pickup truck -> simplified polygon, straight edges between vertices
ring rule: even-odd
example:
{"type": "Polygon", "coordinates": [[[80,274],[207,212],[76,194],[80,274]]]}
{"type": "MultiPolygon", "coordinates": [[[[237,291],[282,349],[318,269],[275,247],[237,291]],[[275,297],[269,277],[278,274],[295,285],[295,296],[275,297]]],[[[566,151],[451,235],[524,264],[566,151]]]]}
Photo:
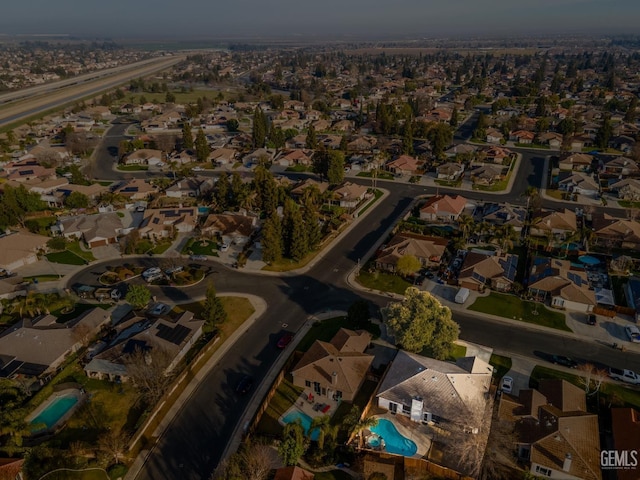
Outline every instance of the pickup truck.
{"type": "Polygon", "coordinates": [[[624,369],[619,369],[611,367],[609,370],[609,377],[624,382],[632,384],[640,384],[640,376],[634,372],[630,370],[624,369]]]}

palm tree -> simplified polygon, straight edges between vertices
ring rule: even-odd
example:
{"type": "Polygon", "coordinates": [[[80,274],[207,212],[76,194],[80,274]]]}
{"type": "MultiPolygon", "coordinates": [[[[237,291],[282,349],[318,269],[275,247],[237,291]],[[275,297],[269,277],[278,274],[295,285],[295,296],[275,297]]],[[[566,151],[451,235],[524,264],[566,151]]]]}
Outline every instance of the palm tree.
{"type": "Polygon", "coordinates": [[[363,430],[368,429],[377,425],[378,423],[378,419],[374,417],[368,417],[362,419],[356,423],[353,427],[350,432],[350,436],[358,436],[359,440],[358,445],[360,449],[362,446],[363,437],[362,434],[363,430]]]}
{"type": "Polygon", "coordinates": [[[565,250],[565,257],[568,257],[569,248],[571,244],[572,243],[581,239],[581,232],[577,231],[574,231],[569,234],[565,236],[564,242],[565,250]]]}
{"type": "Polygon", "coordinates": [[[509,224],[506,224],[496,228],[495,234],[493,238],[499,245],[502,251],[507,251],[512,248],[513,248],[515,240],[518,238],[518,234],[515,230],[513,226],[509,224]]]}
{"type": "Polygon", "coordinates": [[[326,437],[334,441],[337,436],[338,430],[338,425],[330,425],[330,416],[326,415],[319,417],[315,417],[312,421],[307,433],[307,437],[310,439],[313,431],[316,430],[318,431],[318,436],[317,441],[319,449],[323,449],[326,437]]]}
{"type": "Polygon", "coordinates": [[[470,215],[462,214],[458,219],[458,227],[462,234],[463,240],[467,241],[469,234],[472,230],[475,223],[473,219],[470,215]]]}

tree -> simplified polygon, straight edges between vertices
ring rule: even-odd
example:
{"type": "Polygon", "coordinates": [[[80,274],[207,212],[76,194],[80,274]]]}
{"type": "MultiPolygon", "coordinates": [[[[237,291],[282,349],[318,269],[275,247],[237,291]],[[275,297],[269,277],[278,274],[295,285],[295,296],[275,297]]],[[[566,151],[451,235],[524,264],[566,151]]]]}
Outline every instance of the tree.
{"type": "Polygon", "coordinates": [[[253,119],[252,134],[252,139],[254,148],[259,148],[264,147],[265,141],[267,134],[267,120],[266,116],[260,107],[256,107],[254,111],[253,119]]]}
{"type": "Polygon", "coordinates": [[[122,429],[110,428],[98,438],[98,445],[99,449],[109,456],[113,462],[113,464],[120,464],[128,447],[128,436],[122,429]]]}
{"type": "Polygon", "coordinates": [[[396,270],[400,275],[404,276],[408,276],[413,274],[419,271],[422,266],[420,260],[413,255],[407,254],[399,258],[396,265],[396,270]]]}
{"type": "Polygon", "coordinates": [[[182,129],[182,145],[184,149],[191,150],[194,148],[194,142],[191,125],[188,121],[184,121],[182,129]]]}
{"type": "Polygon", "coordinates": [[[175,103],[176,101],[176,95],[171,92],[167,92],[165,96],[165,103],[175,103]]]}
{"type": "Polygon", "coordinates": [[[211,152],[206,136],[202,128],[200,128],[196,136],[195,143],[195,149],[196,157],[199,162],[205,162],[211,152]]]}
{"type": "Polygon", "coordinates": [[[376,426],[378,423],[378,419],[375,417],[365,417],[367,418],[360,419],[355,423],[349,432],[350,436],[358,436],[360,445],[362,444],[363,438],[362,432],[366,429],[369,429],[376,426]]]}
{"type": "Polygon", "coordinates": [[[344,152],[334,150],[328,153],[327,179],[330,184],[335,185],[341,183],[344,179],[344,152]]]}
{"type": "Polygon", "coordinates": [[[403,131],[402,146],[402,150],[403,154],[413,155],[414,151],[413,142],[413,133],[412,120],[410,114],[405,120],[403,131]]]}
{"type": "Polygon", "coordinates": [[[282,227],[280,219],[278,215],[275,213],[268,217],[264,224],[262,232],[262,257],[263,261],[269,264],[279,261],[282,257],[284,249],[282,237],[282,227]]]}
{"type": "Polygon", "coordinates": [[[316,149],[318,146],[318,142],[316,133],[315,129],[313,125],[311,125],[308,129],[306,138],[305,143],[306,148],[311,149],[316,149]]]}
{"type": "Polygon", "coordinates": [[[278,189],[277,184],[272,174],[267,168],[262,165],[258,165],[255,169],[253,183],[256,196],[256,208],[257,208],[267,215],[270,215],[276,208],[278,204],[278,189]]]}
{"type": "Polygon", "coordinates": [[[465,214],[461,214],[458,219],[458,227],[460,231],[465,242],[466,242],[473,227],[475,223],[472,216],[465,214]]]}
{"type": "Polygon", "coordinates": [[[631,100],[629,104],[625,113],[624,121],[628,123],[634,123],[637,117],[638,97],[634,95],[631,100]]]}
{"type": "Polygon", "coordinates": [[[63,236],[59,236],[51,238],[47,242],[47,247],[52,250],[58,251],[65,250],[67,246],[68,242],[66,238],[63,236]]]}
{"type": "Polygon", "coordinates": [[[215,287],[213,283],[209,282],[206,291],[203,312],[203,318],[209,326],[218,325],[224,323],[228,317],[221,300],[217,295],[215,287]]]}
{"type": "Polygon", "coordinates": [[[239,129],[239,124],[238,120],[234,119],[230,119],[226,121],[226,127],[229,133],[230,132],[237,132],[239,129]]]}
{"type": "Polygon", "coordinates": [[[217,182],[216,181],[214,196],[217,206],[217,210],[222,211],[226,210],[228,206],[228,202],[231,189],[231,185],[229,181],[229,177],[227,173],[223,171],[220,175],[217,182]]]}
{"type": "Polygon", "coordinates": [[[285,256],[299,262],[309,251],[307,233],[299,206],[292,199],[288,199],[285,205],[283,219],[283,226],[284,250],[285,256]]]}
{"type": "Polygon", "coordinates": [[[45,205],[40,199],[40,194],[28,191],[23,184],[16,188],[6,185],[4,188],[4,193],[0,200],[0,228],[5,229],[12,226],[19,225],[25,228],[25,216],[29,213],[44,209],[45,205]]]}
{"type": "Polygon", "coordinates": [[[165,349],[156,346],[152,346],[146,349],[141,347],[136,348],[132,353],[125,356],[124,361],[127,373],[133,384],[140,392],[149,406],[155,405],[162,396],[168,386],[171,382],[171,377],[168,373],[168,369],[173,360],[173,356],[165,349]]]}
{"type": "Polygon", "coordinates": [[[426,349],[429,354],[438,359],[445,359],[449,352],[452,344],[458,338],[459,328],[458,324],[453,321],[450,309],[444,306],[433,296],[428,292],[423,292],[413,287],[406,289],[404,301],[390,304],[386,311],[386,321],[390,328],[394,331],[397,341],[405,350],[416,353],[426,349]]]}
{"type": "Polygon", "coordinates": [[[357,328],[360,328],[368,322],[370,318],[370,310],[369,303],[365,300],[356,300],[349,308],[347,314],[347,320],[357,328]]]}
{"type": "Polygon", "coordinates": [[[613,128],[611,124],[611,120],[610,115],[606,114],[604,118],[601,127],[597,130],[596,135],[595,141],[597,146],[602,149],[608,148],[609,141],[613,134],[613,128]]]}
{"type": "Polygon", "coordinates": [[[445,150],[451,143],[453,140],[453,130],[450,125],[442,123],[436,123],[431,126],[427,132],[427,138],[431,143],[433,154],[437,157],[442,157],[445,150]]]}
{"type": "Polygon", "coordinates": [[[311,197],[306,197],[303,201],[303,219],[307,235],[308,247],[311,251],[315,250],[318,246],[322,237],[322,233],[320,228],[318,211],[316,205],[311,197]]]}
{"type": "Polygon", "coordinates": [[[78,208],[88,208],[90,201],[88,196],[78,191],[73,191],[64,199],[64,203],[66,207],[73,209],[78,208]]]}
{"type": "Polygon", "coordinates": [[[285,466],[295,466],[302,455],[303,455],[306,449],[306,444],[304,434],[304,430],[299,419],[296,422],[288,423],[284,428],[281,441],[278,447],[278,452],[285,466]]]}
{"type": "Polygon", "coordinates": [[[584,363],[586,364],[581,364],[576,368],[579,370],[578,381],[584,389],[587,396],[591,396],[599,393],[602,383],[607,380],[608,374],[606,370],[597,368],[591,363],[584,363]]]}
{"type": "Polygon", "coordinates": [[[449,124],[451,127],[456,128],[458,125],[458,111],[456,107],[454,107],[452,111],[451,118],[449,124]]]}
{"type": "Polygon", "coordinates": [[[125,298],[127,302],[131,304],[135,308],[139,309],[143,308],[150,302],[151,298],[151,294],[150,289],[143,285],[137,285],[133,284],[135,285],[130,285],[125,298]]]}

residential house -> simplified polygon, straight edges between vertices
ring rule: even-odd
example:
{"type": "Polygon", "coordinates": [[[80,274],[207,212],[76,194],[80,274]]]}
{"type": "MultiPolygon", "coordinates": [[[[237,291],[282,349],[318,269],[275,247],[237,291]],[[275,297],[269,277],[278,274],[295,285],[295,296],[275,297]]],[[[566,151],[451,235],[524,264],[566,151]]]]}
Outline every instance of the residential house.
{"type": "Polygon", "coordinates": [[[533,219],[530,231],[531,236],[563,239],[569,236],[573,233],[577,231],[577,224],[575,212],[568,209],[564,209],[559,211],[550,211],[541,213],[533,219]]]}
{"type": "Polygon", "coordinates": [[[276,469],[275,475],[272,480],[314,480],[315,475],[312,473],[300,467],[296,466],[289,466],[276,469]]]}
{"type": "Polygon", "coordinates": [[[487,161],[497,164],[506,165],[510,163],[511,159],[515,157],[515,153],[506,148],[502,147],[494,146],[486,147],[480,150],[479,154],[484,157],[487,161]]]}
{"type": "Polygon", "coordinates": [[[510,133],[509,140],[515,142],[522,144],[529,144],[533,143],[535,136],[534,132],[523,130],[517,130],[510,133]]]}
{"type": "Polygon", "coordinates": [[[488,186],[493,184],[499,181],[503,178],[503,168],[496,165],[484,164],[486,165],[481,165],[474,168],[469,172],[469,177],[474,184],[480,185],[484,185],[488,186]]]}
{"type": "Polygon", "coordinates": [[[201,336],[204,321],[195,319],[192,312],[185,311],[179,317],[174,319],[167,317],[159,318],[149,326],[149,319],[137,319],[139,327],[126,329],[121,328],[128,324],[119,324],[119,328],[115,343],[94,357],[84,368],[86,375],[91,378],[102,379],[119,382],[123,382],[128,380],[126,361],[126,356],[132,354],[137,350],[148,352],[157,349],[164,351],[172,358],[165,371],[172,371],[201,336]]]}
{"type": "Polygon", "coordinates": [[[631,153],[636,144],[636,140],[634,138],[627,135],[620,135],[610,139],[609,144],[612,148],[619,150],[625,153],[631,153]]]}
{"type": "Polygon", "coordinates": [[[85,215],[59,218],[53,229],[68,239],[81,239],[89,248],[93,248],[117,243],[119,237],[122,233],[123,227],[120,217],[115,213],[100,213],[93,215],[85,215]]]}
{"type": "Polygon", "coordinates": [[[195,198],[212,189],[214,184],[211,181],[200,178],[192,177],[187,177],[179,180],[170,186],[165,191],[165,195],[170,198],[195,198]]]}
{"type": "Polygon", "coordinates": [[[291,151],[286,154],[279,157],[277,163],[282,166],[288,167],[296,165],[310,166],[312,161],[313,151],[311,150],[296,149],[291,151]]]}
{"type": "Polygon", "coordinates": [[[294,185],[294,186],[290,192],[290,195],[295,199],[300,198],[308,188],[316,188],[320,194],[325,193],[330,186],[328,182],[319,182],[310,178],[307,178],[294,185]]]}
{"type": "Polygon", "coordinates": [[[38,261],[38,253],[46,250],[49,237],[33,234],[26,232],[14,232],[0,236],[0,267],[8,271],[12,271],[21,267],[38,261]]]}
{"type": "Polygon", "coordinates": [[[388,271],[395,272],[398,260],[406,255],[411,255],[416,257],[424,267],[435,267],[440,264],[442,257],[450,240],[438,237],[430,237],[407,233],[401,233],[394,236],[385,247],[380,250],[376,256],[375,263],[377,269],[388,271]]]}
{"type": "Polygon", "coordinates": [[[337,203],[341,207],[351,211],[357,207],[367,197],[368,187],[362,185],[354,184],[350,182],[345,182],[334,190],[333,191],[333,203],[337,203]]]}
{"type": "Polygon", "coordinates": [[[498,144],[502,142],[504,139],[504,137],[501,132],[497,130],[494,128],[488,128],[486,132],[485,141],[488,143],[498,144]]]}
{"type": "Polygon", "coordinates": [[[556,150],[561,148],[563,141],[563,137],[561,134],[553,132],[546,132],[538,135],[538,142],[543,145],[548,145],[552,149],[556,150]]]}
{"type": "Polygon", "coordinates": [[[12,170],[7,176],[7,180],[22,183],[31,181],[56,180],[56,172],[54,168],[46,168],[39,165],[28,166],[23,166],[12,170]]]}
{"type": "MultiPolygon", "coordinates": [[[[634,408],[624,407],[615,407],[611,409],[611,415],[612,419],[611,424],[614,449],[618,452],[627,452],[636,451],[636,460],[638,460],[637,456],[638,448],[640,444],[640,412],[634,408]]],[[[620,469],[616,471],[617,480],[638,480],[640,477],[638,470],[638,466],[636,468],[620,469]]]]}
{"type": "Polygon", "coordinates": [[[436,167],[436,174],[438,179],[453,180],[457,180],[464,172],[464,165],[460,163],[452,162],[448,162],[436,167]]]}
{"type": "Polygon", "coordinates": [[[320,143],[322,143],[326,149],[330,149],[335,150],[339,149],[342,141],[342,135],[323,135],[320,140],[320,143]]]}
{"type": "Polygon", "coordinates": [[[459,216],[464,212],[468,202],[464,197],[457,195],[452,196],[446,195],[437,195],[430,198],[420,209],[420,219],[433,222],[437,221],[442,222],[450,222],[458,220],[459,216]]]}
{"type": "Polygon", "coordinates": [[[114,189],[114,193],[125,197],[132,200],[146,200],[158,191],[157,187],[149,183],[145,179],[134,178],[134,179],[124,182],[114,189]]]}
{"type": "Polygon", "coordinates": [[[559,169],[563,171],[590,171],[593,161],[593,156],[588,154],[580,153],[574,153],[559,160],[559,169]]]}
{"type": "Polygon", "coordinates": [[[376,143],[376,139],[373,137],[358,137],[353,140],[347,144],[347,150],[355,152],[368,152],[372,151],[376,143]]]}
{"type": "Polygon", "coordinates": [[[139,228],[139,233],[141,237],[157,240],[171,237],[176,233],[186,233],[191,232],[195,229],[197,222],[197,207],[182,207],[180,208],[147,209],[144,214],[144,218],[139,228]]]}
{"type": "Polygon", "coordinates": [[[72,184],[66,183],[68,184],[62,186],[57,189],[57,192],[61,193],[65,196],[67,196],[73,192],[78,192],[88,197],[92,201],[94,202],[98,200],[100,196],[101,196],[109,191],[109,187],[96,183],[90,185],[86,185],[72,184]]]}
{"type": "Polygon", "coordinates": [[[620,156],[609,160],[603,165],[602,172],[605,174],[618,176],[621,179],[630,176],[638,176],[640,173],[640,168],[635,161],[626,157],[620,156]]]}
{"type": "Polygon", "coordinates": [[[247,243],[256,230],[257,226],[257,218],[252,216],[248,216],[236,214],[209,214],[201,228],[202,233],[212,238],[219,237],[223,243],[230,245],[243,245],[247,243]]]}
{"type": "Polygon", "coordinates": [[[235,162],[237,151],[231,148],[217,148],[210,153],[208,160],[215,164],[222,166],[225,165],[233,165],[235,162]]]}
{"type": "Polygon", "coordinates": [[[501,292],[507,292],[511,290],[514,282],[518,263],[518,256],[506,253],[496,254],[496,252],[484,252],[471,250],[466,256],[462,264],[458,277],[458,285],[473,291],[483,291],[486,285],[494,290],[501,292]]]}
{"type": "Polygon", "coordinates": [[[633,178],[627,178],[610,184],[608,188],[609,192],[616,193],[618,197],[623,200],[630,201],[636,201],[640,200],[640,180],[633,178]]]}
{"type": "Polygon", "coordinates": [[[584,195],[593,198],[597,197],[599,194],[599,186],[591,175],[580,172],[575,172],[559,181],[558,186],[559,190],[570,193],[574,193],[584,195]]]}
{"type": "Polygon", "coordinates": [[[526,208],[506,203],[502,204],[494,203],[488,203],[483,205],[481,212],[481,219],[493,225],[499,226],[506,225],[511,225],[516,232],[521,232],[525,222],[527,214],[526,208]]]}
{"type": "Polygon", "coordinates": [[[396,175],[415,175],[418,173],[419,165],[419,161],[415,158],[407,155],[403,155],[385,165],[386,169],[396,175]]]}
{"type": "Polygon", "coordinates": [[[368,372],[374,357],[364,353],[372,338],[371,334],[365,331],[354,331],[341,328],[329,343],[317,339],[304,354],[292,370],[293,384],[302,388],[310,389],[316,397],[321,397],[338,400],[353,401],[368,372]]]}
{"type": "Polygon", "coordinates": [[[245,167],[251,167],[249,166],[260,164],[261,162],[266,163],[273,161],[276,152],[274,149],[258,148],[243,157],[242,161],[245,167]]]}
{"type": "Polygon", "coordinates": [[[514,424],[517,439],[518,457],[528,463],[530,472],[536,476],[547,478],[580,480],[601,480],[600,456],[601,448],[597,414],[587,413],[585,391],[564,380],[540,380],[538,389],[520,390],[518,397],[504,394],[500,398],[499,417],[514,424]]]}
{"type": "Polygon", "coordinates": [[[195,152],[191,150],[181,150],[183,151],[173,153],[172,155],[168,157],[167,162],[173,169],[175,167],[171,164],[182,165],[186,165],[192,163],[197,162],[197,158],[195,152]]]}
{"type": "Polygon", "coordinates": [[[23,472],[22,471],[24,462],[24,458],[4,458],[0,457],[0,478],[10,480],[24,480],[23,472]]]}
{"type": "Polygon", "coordinates": [[[456,157],[459,155],[468,155],[468,156],[472,155],[476,152],[477,148],[476,146],[465,144],[456,144],[444,152],[446,156],[450,158],[452,157],[456,157]]]}
{"type": "Polygon", "coordinates": [[[592,222],[593,238],[591,243],[608,249],[617,248],[627,250],[640,250],[640,224],[638,221],[615,217],[603,212],[597,212],[592,215],[592,222]]]}
{"type": "Polygon", "coordinates": [[[569,260],[563,260],[544,257],[533,257],[532,264],[527,284],[529,293],[539,300],[544,301],[550,299],[551,306],[555,308],[586,312],[590,312],[596,304],[596,299],[594,291],[590,289],[588,278],[583,268],[574,267],[569,260]]]}
{"type": "Polygon", "coordinates": [[[162,163],[163,158],[163,154],[161,150],[149,149],[140,149],[133,152],[126,156],[123,163],[126,165],[157,165],[162,163]]]}
{"type": "Polygon", "coordinates": [[[7,377],[20,374],[34,376],[38,376],[55,371],[62,363],[67,356],[76,351],[90,338],[111,321],[111,312],[98,308],[94,308],[85,312],[75,319],[64,323],[57,323],[57,317],[50,315],[42,315],[34,320],[24,319],[11,329],[7,329],[0,337],[0,377],[7,377]]]}

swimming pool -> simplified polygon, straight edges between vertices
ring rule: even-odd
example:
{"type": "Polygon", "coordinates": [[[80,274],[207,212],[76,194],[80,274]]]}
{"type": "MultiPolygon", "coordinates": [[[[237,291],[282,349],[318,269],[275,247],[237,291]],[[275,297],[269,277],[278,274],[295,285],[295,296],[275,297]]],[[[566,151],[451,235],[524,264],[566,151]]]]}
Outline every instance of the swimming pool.
{"type": "Polygon", "coordinates": [[[405,456],[414,456],[417,452],[417,447],[416,443],[400,434],[393,423],[385,419],[378,419],[378,422],[376,426],[370,428],[371,431],[379,436],[379,438],[384,440],[385,450],[389,453],[405,456]]]}
{"type": "Polygon", "coordinates": [[[78,398],[75,392],[69,392],[53,398],[49,402],[39,414],[30,420],[30,424],[35,426],[36,425],[43,424],[47,427],[38,430],[52,429],[78,402],[78,398]]]}
{"type": "Polygon", "coordinates": [[[583,255],[578,258],[580,262],[586,265],[596,265],[600,264],[600,260],[598,258],[588,255],[583,255]]]}
{"type": "MultiPolygon", "coordinates": [[[[306,414],[296,409],[295,408],[282,417],[282,420],[285,424],[294,423],[299,420],[304,430],[305,434],[307,434],[313,420],[306,414]]],[[[310,436],[311,440],[317,441],[319,434],[319,429],[317,428],[312,431],[310,436]]]]}

